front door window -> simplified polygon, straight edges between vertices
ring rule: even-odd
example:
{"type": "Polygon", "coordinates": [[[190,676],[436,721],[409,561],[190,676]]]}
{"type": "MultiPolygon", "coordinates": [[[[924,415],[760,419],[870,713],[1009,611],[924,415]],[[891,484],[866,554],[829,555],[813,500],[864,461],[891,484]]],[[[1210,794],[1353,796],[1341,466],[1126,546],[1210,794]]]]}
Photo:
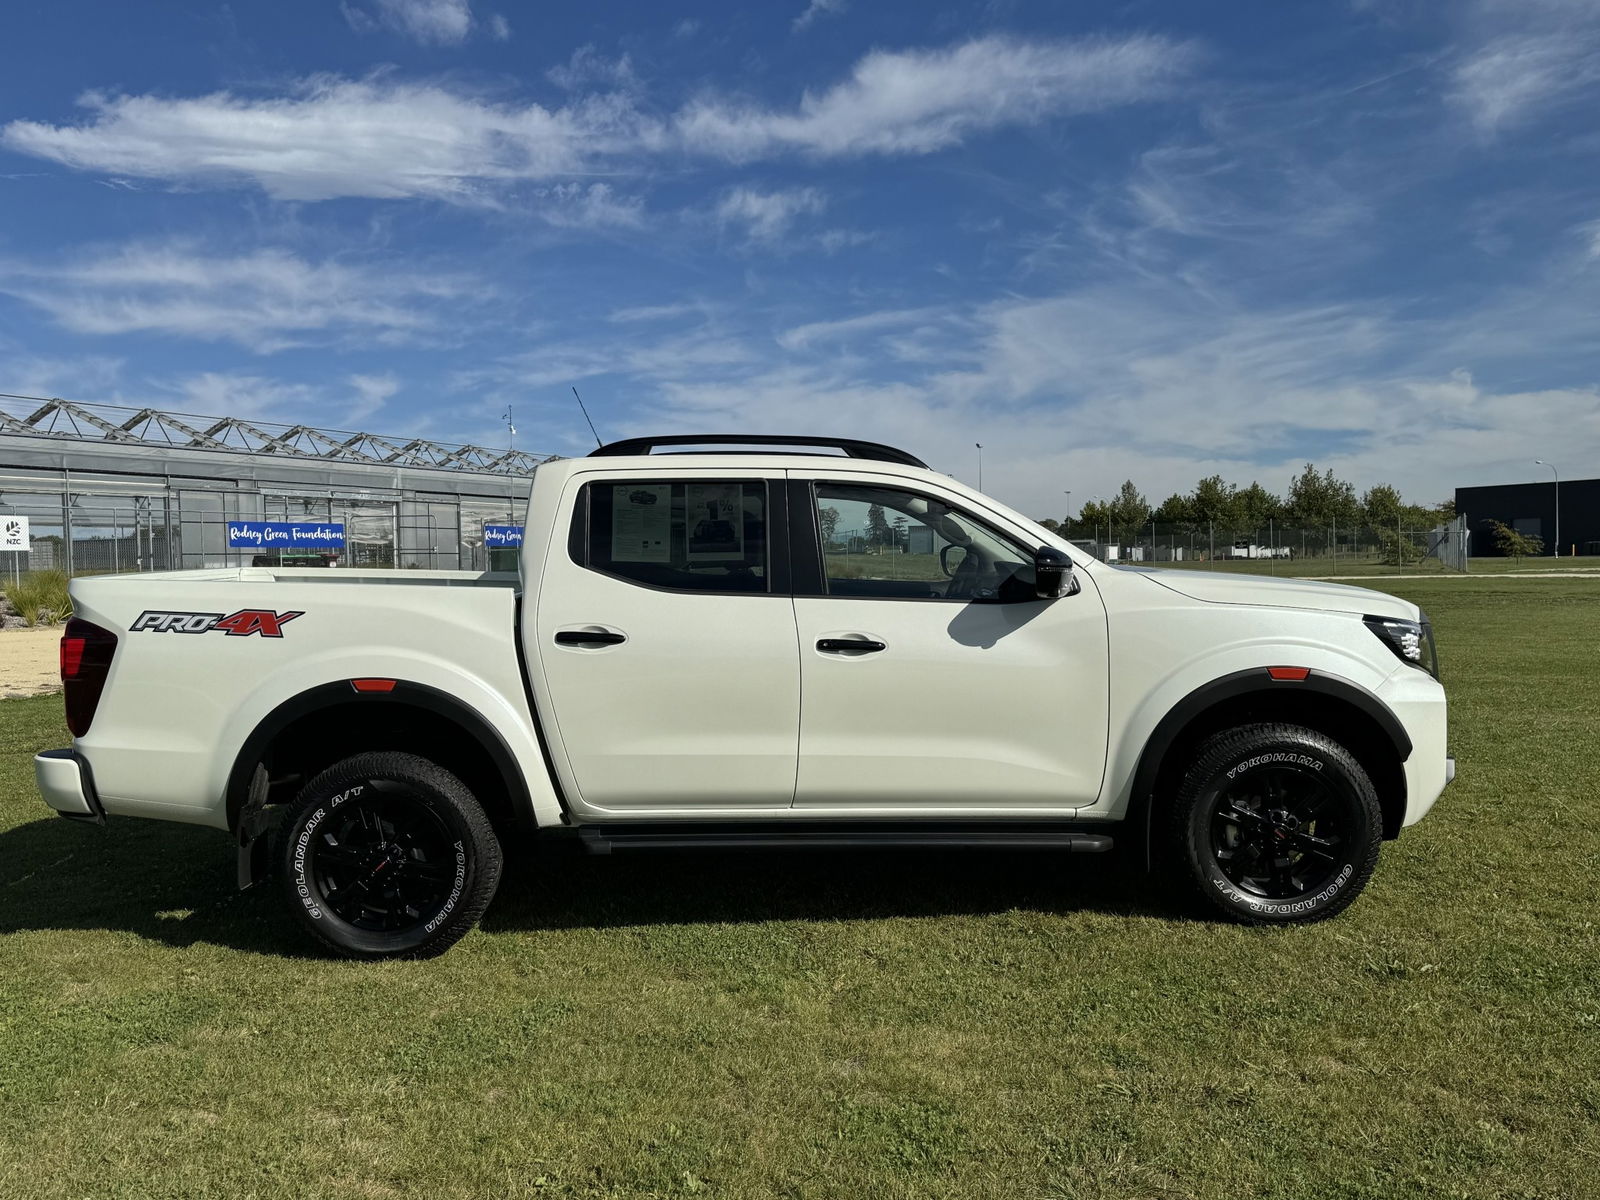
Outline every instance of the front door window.
{"type": "Polygon", "coordinates": [[[1036,598],[1031,553],[966,514],[937,499],[908,491],[887,487],[819,482],[815,491],[818,528],[823,550],[825,586],[830,597],[922,599],[970,601],[1029,601],[1036,598]]]}

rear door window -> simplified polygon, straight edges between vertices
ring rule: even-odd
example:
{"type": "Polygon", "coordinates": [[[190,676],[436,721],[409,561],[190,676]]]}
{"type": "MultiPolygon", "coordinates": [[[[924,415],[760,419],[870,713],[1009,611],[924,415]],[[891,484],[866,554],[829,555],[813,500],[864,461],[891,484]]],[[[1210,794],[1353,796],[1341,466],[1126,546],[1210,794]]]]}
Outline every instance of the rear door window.
{"type": "Polygon", "coordinates": [[[683,481],[645,480],[586,484],[574,517],[573,556],[582,566],[646,586],[686,591],[763,593],[770,590],[767,487],[764,482],[731,480],[683,481]]]}

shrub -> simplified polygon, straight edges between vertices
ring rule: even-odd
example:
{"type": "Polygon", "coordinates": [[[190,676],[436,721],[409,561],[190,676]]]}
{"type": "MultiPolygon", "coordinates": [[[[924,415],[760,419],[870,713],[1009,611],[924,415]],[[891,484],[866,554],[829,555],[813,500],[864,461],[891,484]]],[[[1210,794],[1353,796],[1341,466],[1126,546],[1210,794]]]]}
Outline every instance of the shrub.
{"type": "Polygon", "coordinates": [[[2,589],[7,600],[27,626],[51,626],[59,624],[73,614],[68,591],[68,581],[65,572],[60,570],[34,571],[17,582],[7,582],[2,589]]]}
{"type": "Polygon", "coordinates": [[[1386,565],[1403,566],[1411,565],[1420,561],[1424,552],[1409,538],[1395,530],[1381,528],[1376,531],[1380,547],[1381,562],[1386,565]]]}
{"type": "Polygon", "coordinates": [[[1503,555],[1515,559],[1519,559],[1526,556],[1537,557],[1541,555],[1543,546],[1542,539],[1521,533],[1497,520],[1494,524],[1494,542],[1503,555]]]}

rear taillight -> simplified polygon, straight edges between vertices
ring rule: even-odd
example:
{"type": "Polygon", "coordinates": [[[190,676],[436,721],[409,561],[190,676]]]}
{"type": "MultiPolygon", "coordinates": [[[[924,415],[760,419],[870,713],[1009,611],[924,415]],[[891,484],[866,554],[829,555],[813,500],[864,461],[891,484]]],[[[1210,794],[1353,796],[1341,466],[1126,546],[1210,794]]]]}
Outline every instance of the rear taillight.
{"type": "Polygon", "coordinates": [[[117,645],[117,635],[79,617],[68,620],[60,646],[60,665],[65,694],[66,717],[69,730],[75,738],[87,733],[97,708],[117,645]]]}

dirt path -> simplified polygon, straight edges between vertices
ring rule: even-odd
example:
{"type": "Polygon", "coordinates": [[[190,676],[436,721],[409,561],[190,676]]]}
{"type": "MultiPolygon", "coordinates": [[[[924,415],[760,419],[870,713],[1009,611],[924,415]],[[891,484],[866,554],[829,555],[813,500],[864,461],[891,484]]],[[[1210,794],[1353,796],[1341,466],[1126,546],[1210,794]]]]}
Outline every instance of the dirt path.
{"type": "Polygon", "coordinates": [[[0,698],[38,695],[59,691],[61,687],[59,676],[59,646],[61,628],[31,628],[0,630],[0,698]]]}

